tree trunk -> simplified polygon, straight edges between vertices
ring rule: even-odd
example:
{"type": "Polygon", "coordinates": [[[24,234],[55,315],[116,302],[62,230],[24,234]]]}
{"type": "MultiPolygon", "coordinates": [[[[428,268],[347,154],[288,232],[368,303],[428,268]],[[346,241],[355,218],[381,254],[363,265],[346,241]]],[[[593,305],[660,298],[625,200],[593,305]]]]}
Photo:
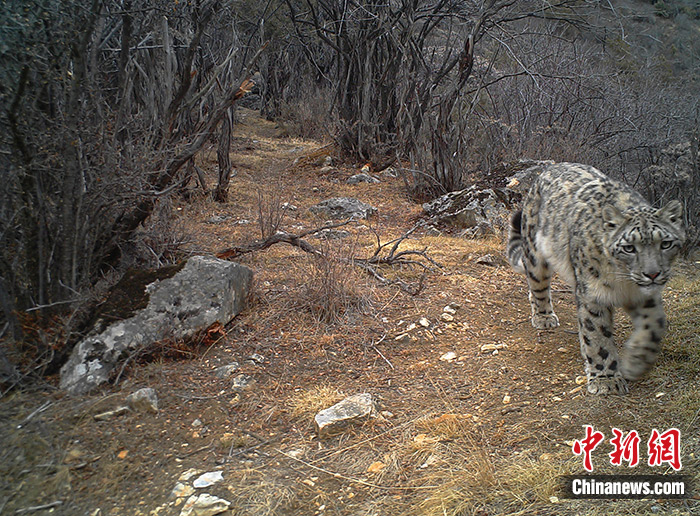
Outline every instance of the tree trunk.
{"type": "Polygon", "coordinates": [[[222,203],[226,202],[228,198],[228,190],[232,169],[230,158],[231,136],[231,109],[229,109],[223,118],[217,153],[219,172],[219,180],[213,195],[215,201],[222,203]]]}

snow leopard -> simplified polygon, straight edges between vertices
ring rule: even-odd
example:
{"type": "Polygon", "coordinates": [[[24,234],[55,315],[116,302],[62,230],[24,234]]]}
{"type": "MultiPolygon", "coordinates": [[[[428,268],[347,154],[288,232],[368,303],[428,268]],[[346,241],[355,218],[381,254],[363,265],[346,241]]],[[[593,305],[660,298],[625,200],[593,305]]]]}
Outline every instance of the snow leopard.
{"type": "Polygon", "coordinates": [[[592,394],[625,394],[629,391],[628,381],[639,379],[657,359],[661,341],[667,331],[667,322],[660,295],[671,274],[671,267],[685,240],[682,204],[675,199],[659,209],[653,208],[639,193],[590,166],[571,163],[557,163],[545,167],[526,195],[522,209],[513,214],[506,256],[513,268],[526,276],[532,313],[531,322],[536,329],[552,329],[560,324],[553,309],[550,287],[554,271],[573,288],[577,307],[580,351],[584,360],[588,391],[592,394]],[[620,306],[630,315],[634,330],[619,354],[613,339],[613,311],[620,306]]]}

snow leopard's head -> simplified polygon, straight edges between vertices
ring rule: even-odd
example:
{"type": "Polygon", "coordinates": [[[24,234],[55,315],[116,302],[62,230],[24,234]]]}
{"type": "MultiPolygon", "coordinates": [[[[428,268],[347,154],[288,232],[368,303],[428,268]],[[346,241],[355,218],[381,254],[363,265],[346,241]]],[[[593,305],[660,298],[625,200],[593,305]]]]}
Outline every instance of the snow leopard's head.
{"type": "Polygon", "coordinates": [[[679,201],[673,200],[658,210],[648,206],[634,207],[622,211],[612,205],[605,206],[602,211],[604,230],[607,236],[608,250],[611,256],[620,266],[621,273],[641,287],[652,289],[663,286],[670,278],[671,266],[685,241],[685,233],[682,217],[682,206],[679,201]]]}

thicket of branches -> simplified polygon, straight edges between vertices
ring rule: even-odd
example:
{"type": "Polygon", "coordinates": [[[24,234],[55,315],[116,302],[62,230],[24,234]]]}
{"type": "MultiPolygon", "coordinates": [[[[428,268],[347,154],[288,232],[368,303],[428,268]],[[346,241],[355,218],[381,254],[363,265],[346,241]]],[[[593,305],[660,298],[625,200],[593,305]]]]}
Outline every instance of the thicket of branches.
{"type": "MultiPolygon", "coordinates": [[[[173,195],[180,193],[189,182],[224,203],[233,166],[228,159],[233,106],[248,90],[257,89],[261,113],[270,118],[285,118],[308,133],[335,138],[343,153],[381,168],[393,162],[402,171],[411,195],[420,200],[462,187],[475,175],[487,176],[498,162],[527,158],[583,161],[640,186],[654,201],[677,195],[685,201],[687,221],[697,223],[699,203],[698,120],[700,41],[696,36],[700,14],[692,1],[618,2],[477,0],[269,0],[265,2],[213,0],[184,2],[132,0],[36,0],[3,3],[0,29],[0,163],[4,172],[0,190],[0,325],[2,336],[23,337],[17,314],[29,309],[46,315],[73,307],[77,298],[107,272],[134,261],[132,243],[173,195]],[[210,140],[218,143],[219,183],[208,186],[196,163],[197,151],[210,140]]],[[[167,260],[168,248],[155,238],[148,252],[159,260],[167,260]]]]}
{"type": "MultiPolygon", "coordinates": [[[[41,0],[34,2],[8,2],[3,5],[1,32],[0,109],[2,125],[0,140],[3,179],[0,189],[0,298],[3,336],[23,337],[17,313],[29,309],[48,315],[71,307],[101,275],[125,261],[124,250],[129,247],[141,227],[168,196],[182,187],[197,171],[195,155],[221,122],[229,120],[231,107],[251,85],[244,72],[240,39],[227,7],[217,0],[193,3],[143,2],[138,0],[58,2],[41,0]]],[[[223,169],[215,195],[224,198],[228,170],[223,169]]],[[[149,250],[160,259],[169,249],[156,247],[149,250]]],[[[230,132],[222,131],[221,144],[226,148],[230,132]]]]}

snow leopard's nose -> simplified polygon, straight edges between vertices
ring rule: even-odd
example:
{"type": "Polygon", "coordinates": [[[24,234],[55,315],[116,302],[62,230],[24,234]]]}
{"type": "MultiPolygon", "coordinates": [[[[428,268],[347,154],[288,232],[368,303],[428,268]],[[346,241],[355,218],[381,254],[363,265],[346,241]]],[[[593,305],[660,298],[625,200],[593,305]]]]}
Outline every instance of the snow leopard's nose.
{"type": "Polygon", "coordinates": [[[654,280],[660,275],[660,271],[656,271],[658,272],[648,273],[643,273],[645,277],[646,277],[653,281],[654,280]]]}

